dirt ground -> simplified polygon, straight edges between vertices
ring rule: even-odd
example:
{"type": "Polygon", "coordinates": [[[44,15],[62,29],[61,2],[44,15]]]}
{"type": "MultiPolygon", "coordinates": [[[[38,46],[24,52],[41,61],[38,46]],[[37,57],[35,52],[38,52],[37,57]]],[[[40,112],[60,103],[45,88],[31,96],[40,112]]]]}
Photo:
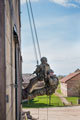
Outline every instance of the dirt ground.
{"type": "Polygon", "coordinates": [[[48,108],[44,108],[34,109],[36,108],[30,109],[23,109],[23,111],[30,111],[32,116],[35,118],[37,118],[37,120],[80,120],[80,106],[77,106],[73,107],[60,107],[48,108]]]}

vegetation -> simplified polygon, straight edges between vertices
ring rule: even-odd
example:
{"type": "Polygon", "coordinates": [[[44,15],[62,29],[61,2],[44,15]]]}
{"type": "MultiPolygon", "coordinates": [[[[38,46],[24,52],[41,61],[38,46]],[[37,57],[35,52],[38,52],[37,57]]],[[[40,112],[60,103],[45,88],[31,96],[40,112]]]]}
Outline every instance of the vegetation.
{"type": "MultiPolygon", "coordinates": [[[[66,97],[67,100],[73,105],[77,105],[78,103],[78,99],[80,98],[76,97],[66,97]]],[[[61,92],[60,81],[57,89],[57,91],[59,94],[63,94],[61,92]]],[[[78,89],[79,88],[80,88],[79,86],[78,89]]],[[[80,89],[79,89],[79,90],[80,90],[80,89]]]]}
{"type": "Polygon", "coordinates": [[[64,75],[59,75],[58,78],[59,80],[65,77],[65,75],[63,76],[64,75]]]}
{"type": "MultiPolygon", "coordinates": [[[[59,97],[54,94],[51,96],[45,96],[47,95],[37,97],[32,100],[30,100],[26,102],[25,101],[22,105],[23,108],[39,108],[52,107],[63,107],[64,105],[59,97]]],[[[78,99],[80,98],[76,97],[66,97],[67,100],[73,105],[77,105],[78,103],[78,99]]],[[[63,94],[61,92],[60,81],[57,89],[56,92],[60,94],[63,94]]]]}
{"type": "Polygon", "coordinates": [[[67,97],[66,99],[73,105],[77,105],[78,103],[78,97],[67,97]]]}
{"type": "Polygon", "coordinates": [[[61,94],[62,94],[61,91],[60,81],[57,89],[56,92],[60,93],[61,94]]]}
{"type": "Polygon", "coordinates": [[[27,102],[24,102],[23,104],[23,108],[39,108],[52,107],[60,107],[64,106],[60,99],[60,98],[55,95],[50,96],[50,97],[45,95],[45,96],[36,97],[36,98],[27,102]]]}

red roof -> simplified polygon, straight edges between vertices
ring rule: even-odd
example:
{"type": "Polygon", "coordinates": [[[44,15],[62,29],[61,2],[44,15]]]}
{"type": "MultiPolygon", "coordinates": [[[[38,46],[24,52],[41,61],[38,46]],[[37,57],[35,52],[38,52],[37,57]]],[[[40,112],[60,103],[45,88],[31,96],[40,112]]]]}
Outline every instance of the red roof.
{"type": "Polygon", "coordinates": [[[76,72],[72,73],[65,77],[60,80],[63,84],[64,83],[68,81],[68,80],[72,80],[71,79],[79,74],[80,74],[80,70],[79,72],[76,72]]]}

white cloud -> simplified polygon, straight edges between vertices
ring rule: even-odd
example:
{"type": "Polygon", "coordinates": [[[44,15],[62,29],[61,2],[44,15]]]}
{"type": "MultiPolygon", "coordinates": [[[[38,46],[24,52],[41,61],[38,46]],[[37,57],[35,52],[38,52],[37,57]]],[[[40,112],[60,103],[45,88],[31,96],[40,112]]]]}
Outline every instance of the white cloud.
{"type": "MultiPolygon", "coordinates": [[[[80,59],[79,54],[80,49],[79,45],[80,47],[80,42],[79,42],[75,44],[71,46],[73,47],[71,47],[67,45],[63,47],[65,48],[61,49],[61,47],[59,47],[55,48],[53,44],[53,41],[49,42],[49,39],[46,43],[46,45],[44,40],[42,44],[40,44],[41,46],[42,56],[46,56],[48,59],[48,61],[52,69],[54,69],[55,73],[60,74],[69,74],[69,73],[74,71],[78,68],[80,68],[80,61],[79,63],[80,59]],[[45,48],[44,46],[45,44],[45,48]]],[[[33,45],[29,46],[23,49],[23,73],[31,73],[35,70],[36,66],[36,63],[33,50],[33,46],[31,46],[33,45]]],[[[60,39],[59,37],[58,39],[60,39]]]]}
{"type": "MultiPolygon", "coordinates": [[[[42,22],[40,18],[40,22],[38,19],[37,26],[39,27],[38,31],[40,28],[40,27],[42,28],[41,31],[42,31],[39,36],[39,39],[42,56],[46,56],[48,58],[49,64],[50,64],[52,69],[54,69],[55,73],[60,74],[67,74],[71,72],[75,71],[75,69],[80,68],[80,56],[79,58],[80,50],[80,43],[78,39],[80,38],[80,34],[76,33],[79,31],[80,31],[80,21],[79,23],[80,18],[80,14],[71,14],[73,15],[66,16],[56,17],[53,19],[52,17],[46,20],[46,17],[42,22]],[[42,29],[45,28],[48,26],[53,26],[52,33],[53,34],[50,34],[51,32],[49,28],[48,31],[44,30],[44,33],[42,29]],[[43,25],[44,21],[46,21],[44,27],[43,25]],[[57,30],[56,32],[56,28],[57,26],[57,30]],[[72,41],[74,42],[69,42],[72,41]]],[[[22,50],[23,56],[23,73],[31,72],[32,73],[34,71],[36,64],[33,48],[32,43],[30,44],[29,45],[27,41],[22,50]]],[[[26,36],[24,35],[23,41],[24,39],[26,42],[26,39],[27,33],[26,36]]],[[[27,30],[28,32],[28,36],[29,34],[29,30],[27,30]]],[[[27,39],[29,39],[28,37],[27,39]]]]}
{"type": "Polygon", "coordinates": [[[66,7],[77,7],[79,6],[75,3],[80,3],[80,0],[50,0],[50,1],[63,6],[66,7]]]}
{"type": "MultiPolygon", "coordinates": [[[[26,2],[26,0],[21,0],[21,4],[25,4],[26,2]]],[[[38,2],[40,0],[30,0],[33,2],[38,2]]],[[[27,1],[28,1],[29,0],[27,0],[27,1]]]]}
{"type": "Polygon", "coordinates": [[[80,0],[74,0],[79,3],[80,3],[80,0]]]}
{"type": "MultiPolygon", "coordinates": [[[[74,7],[75,8],[80,6],[77,4],[80,4],[80,0],[47,0],[50,1],[63,6],[66,7],[74,7]]],[[[21,0],[21,4],[25,4],[26,2],[26,0],[22,0],[21,0]]],[[[39,2],[41,0],[31,0],[31,2],[39,2]]],[[[28,1],[30,0],[27,0],[28,1]]]]}

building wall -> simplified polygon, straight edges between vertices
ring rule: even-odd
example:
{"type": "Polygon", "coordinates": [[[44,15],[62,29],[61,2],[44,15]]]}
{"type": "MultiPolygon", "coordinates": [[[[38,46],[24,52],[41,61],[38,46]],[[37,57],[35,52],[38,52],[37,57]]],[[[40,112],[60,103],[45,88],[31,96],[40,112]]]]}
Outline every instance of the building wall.
{"type": "Polygon", "coordinates": [[[69,96],[80,96],[79,91],[80,93],[80,74],[79,74],[67,82],[68,95],[69,96]]]}
{"type": "MultiPolygon", "coordinates": [[[[0,83],[3,82],[0,84],[0,88],[2,84],[4,86],[3,87],[4,88],[0,90],[1,91],[3,90],[4,99],[3,97],[4,104],[1,105],[4,106],[0,109],[3,111],[1,112],[5,114],[6,112],[6,116],[5,119],[3,114],[3,116],[0,120],[20,120],[21,106],[21,74],[21,44],[20,27],[20,0],[5,0],[5,3],[4,0],[0,0],[0,8],[2,11],[2,14],[0,10],[0,29],[1,27],[0,32],[1,33],[4,34],[4,38],[1,38],[1,34],[0,35],[0,42],[1,40],[0,49],[0,57],[2,54],[1,60],[2,58],[2,67],[0,63],[0,65],[2,72],[2,76],[0,70],[0,74],[1,79],[2,79],[0,83]],[[14,30],[16,33],[16,39],[15,37],[14,30]],[[17,50],[18,54],[16,54],[15,50],[17,50]],[[3,22],[3,18],[4,20],[4,25],[3,22]],[[1,21],[1,17],[3,17],[2,19],[1,21]],[[14,84],[17,83],[17,85],[14,84]],[[6,106],[3,105],[7,104],[6,105],[6,106]],[[17,72],[17,74],[15,73],[17,72]],[[5,107],[5,111],[4,109],[5,107]],[[2,6],[2,9],[1,8],[2,6]],[[1,26],[2,24],[2,27],[1,26]],[[15,67],[16,66],[18,67],[15,67]],[[4,72],[3,70],[4,69],[4,72]],[[16,70],[17,68],[17,71],[16,70]],[[4,82],[5,80],[5,83],[4,82]],[[3,84],[6,84],[4,85],[3,84]],[[7,94],[4,94],[5,93],[7,94]]],[[[0,98],[1,100],[1,95],[0,98]]]]}
{"type": "Polygon", "coordinates": [[[66,98],[67,95],[67,84],[63,83],[59,84],[61,85],[61,91],[66,98]]]}
{"type": "MultiPolygon", "coordinates": [[[[6,95],[8,96],[7,100],[8,98],[6,105],[6,118],[7,120],[12,118],[12,120],[13,120],[13,108],[12,110],[13,102],[12,97],[13,95],[12,88],[14,91],[13,87],[13,83],[12,70],[13,66],[12,61],[12,55],[13,57],[12,52],[12,28],[11,13],[12,11],[11,10],[9,1],[7,0],[5,4],[5,10],[6,8],[5,15],[5,22],[6,20],[5,25],[5,30],[6,28],[5,33],[5,40],[6,44],[5,42],[6,46],[6,51],[5,49],[6,55],[6,95]]],[[[14,101],[15,103],[15,100],[14,101]]]]}
{"type": "Polygon", "coordinates": [[[61,92],[62,92],[64,96],[80,96],[80,74],[78,74],[78,75],[74,77],[70,80],[65,83],[61,83],[61,92]]]}
{"type": "Polygon", "coordinates": [[[5,104],[6,98],[5,100],[6,91],[4,90],[6,90],[5,75],[5,50],[4,52],[5,48],[5,14],[4,16],[5,10],[5,9],[4,5],[5,7],[4,0],[0,0],[0,120],[5,120],[6,118],[6,102],[5,104]]]}

